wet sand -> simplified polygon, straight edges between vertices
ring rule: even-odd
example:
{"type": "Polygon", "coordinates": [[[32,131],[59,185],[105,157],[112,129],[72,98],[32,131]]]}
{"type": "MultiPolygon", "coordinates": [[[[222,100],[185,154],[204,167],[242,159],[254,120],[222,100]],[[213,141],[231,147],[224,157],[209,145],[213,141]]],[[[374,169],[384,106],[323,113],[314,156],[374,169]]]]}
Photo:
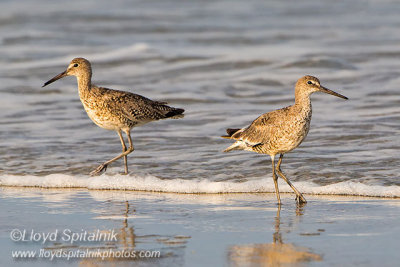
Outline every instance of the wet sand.
{"type": "Polygon", "coordinates": [[[394,266],[399,262],[398,243],[400,236],[400,199],[306,195],[308,202],[305,206],[296,206],[293,194],[283,194],[281,210],[277,206],[274,194],[255,193],[251,194],[183,194],[74,189],[51,189],[0,187],[0,218],[2,222],[0,230],[0,266],[49,266],[55,263],[59,266],[109,266],[117,263],[123,266],[266,266],[394,266]],[[158,251],[160,256],[133,258],[110,257],[98,258],[76,258],[70,259],[54,256],[53,260],[43,257],[53,251],[94,251],[98,249],[129,252],[158,251]],[[89,241],[82,238],[75,242],[60,240],[65,229],[78,234],[108,233],[117,232],[116,240],[89,241]],[[33,259],[13,259],[11,253],[18,250],[42,251],[42,257],[33,259]],[[43,238],[37,241],[29,239],[32,232],[37,233],[58,233],[58,240],[42,242],[43,238]],[[27,230],[25,241],[11,241],[12,229],[27,230]]]}

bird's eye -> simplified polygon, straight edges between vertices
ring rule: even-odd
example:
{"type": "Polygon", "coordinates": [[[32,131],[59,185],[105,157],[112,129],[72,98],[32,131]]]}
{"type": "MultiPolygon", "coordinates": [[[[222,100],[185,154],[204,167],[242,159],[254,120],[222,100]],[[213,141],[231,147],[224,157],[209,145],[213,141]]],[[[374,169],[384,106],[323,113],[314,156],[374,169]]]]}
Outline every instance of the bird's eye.
{"type": "Polygon", "coordinates": [[[312,83],[313,85],[312,81],[308,81],[307,83],[311,85],[312,83]]]}
{"type": "Polygon", "coordinates": [[[78,67],[79,66],[76,62],[73,66],[74,67],[78,67]]]}

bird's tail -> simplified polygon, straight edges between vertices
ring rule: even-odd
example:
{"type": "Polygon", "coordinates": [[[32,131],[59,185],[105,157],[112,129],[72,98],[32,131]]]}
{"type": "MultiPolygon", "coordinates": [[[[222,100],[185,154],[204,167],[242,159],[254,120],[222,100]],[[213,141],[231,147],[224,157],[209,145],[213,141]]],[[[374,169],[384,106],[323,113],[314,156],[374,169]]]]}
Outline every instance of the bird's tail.
{"type": "Polygon", "coordinates": [[[222,138],[231,139],[232,139],[232,136],[241,129],[232,129],[228,128],[227,130],[226,128],[226,131],[228,135],[221,136],[222,138]]]}
{"type": "Polygon", "coordinates": [[[237,141],[223,151],[224,152],[229,152],[235,150],[243,150],[247,147],[243,146],[243,142],[239,141],[237,141]]]}
{"type": "Polygon", "coordinates": [[[226,130],[227,134],[228,135],[222,136],[220,137],[228,139],[233,139],[238,140],[230,146],[224,150],[224,152],[228,152],[234,150],[243,150],[247,147],[245,147],[243,142],[237,139],[239,134],[245,129],[231,129],[229,128],[226,130]]]}
{"type": "Polygon", "coordinates": [[[165,114],[165,118],[169,118],[176,119],[183,118],[184,116],[184,114],[183,114],[185,110],[180,108],[170,108],[172,109],[165,114]]]}

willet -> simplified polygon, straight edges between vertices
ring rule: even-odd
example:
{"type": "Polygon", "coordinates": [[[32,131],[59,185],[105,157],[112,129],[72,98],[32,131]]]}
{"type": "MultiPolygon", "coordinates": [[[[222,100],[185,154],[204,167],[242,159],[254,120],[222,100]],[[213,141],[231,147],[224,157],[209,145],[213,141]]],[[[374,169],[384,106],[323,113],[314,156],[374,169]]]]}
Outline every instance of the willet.
{"type": "Polygon", "coordinates": [[[310,76],[304,76],[297,81],[295,88],[295,104],[284,108],[263,114],[251,123],[249,127],[238,129],[227,129],[228,135],[221,137],[235,140],[237,141],[223,152],[228,152],[234,150],[242,150],[251,151],[262,154],[267,154],[271,157],[272,165],[272,174],[275,186],[275,191],[279,205],[281,203],[276,173],[278,173],[288,184],[292,188],[296,195],[296,200],[300,203],[305,203],[306,201],[302,194],[297,190],[281,171],[281,165],[284,154],[298,147],[307,135],[309,130],[312,113],[311,99],[310,98],[311,94],[318,91],[333,95],[344,99],[348,98],[324,87],[320,85],[320,81],[316,77],[310,76]],[[280,154],[279,160],[275,168],[275,155],[280,154]]]}
{"type": "Polygon", "coordinates": [[[162,102],[154,101],[140,95],[128,92],[110,89],[96,86],[91,83],[92,71],[90,62],[83,58],[76,58],[71,61],[66,71],[62,72],[45,83],[43,87],[53,82],[66,76],[76,76],[77,80],[80,99],[90,119],[98,126],[105,129],[117,131],[119,137],[122,145],[122,153],[119,155],[103,163],[90,173],[92,175],[97,175],[106,170],[109,164],[123,157],[125,165],[125,174],[128,173],[127,157],[134,149],[129,131],[134,127],[140,126],[146,123],[157,120],[169,118],[178,118],[183,116],[184,109],[170,107],[166,105],[168,103],[162,102]],[[122,134],[122,130],[127,135],[129,146],[127,149],[122,134]]]}

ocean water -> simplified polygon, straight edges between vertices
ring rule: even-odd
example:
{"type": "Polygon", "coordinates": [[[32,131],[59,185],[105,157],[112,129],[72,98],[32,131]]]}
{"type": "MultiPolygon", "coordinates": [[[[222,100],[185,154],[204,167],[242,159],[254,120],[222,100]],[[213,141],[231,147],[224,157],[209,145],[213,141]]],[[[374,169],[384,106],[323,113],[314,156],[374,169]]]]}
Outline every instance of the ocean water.
{"type": "MultiPolygon", "coordinates": [[[[121,189],[189,193],[258,192],[274,192],[269,157],[247,152],[221,153],[232,142],[220,138],[226,128],[244,127],[261,114],[293,103],[295,81],[306,73],[319,77],[323,85],[348,97],[348,101],[318,93],[313,95],[313,117],[309,134],[300,147],[285,156],[282,169],[302,192],[310,194],[336,194],[384,197],[400,197],[400,57],[399,6],[396,1],[360,0],[343,2],[310,0],[298,2],[286,1],[181,1],[177,0],[161,1],[69,1],[61,3],[48,0],[26,1],[2,1],[0,16],[0,186],[77,187],[92,189],[121,189]],[[92,62],[94,84],[129,91],[185,109],[187,114],[183,119],[154,122],[132,130],[135,151],[128,157],[130,175],[122,176],[122,160],[111,165],[106,174],[93,178],[87,175],[99,164],[121,152],[118,134],[98,128],[89,120],[79,100],[75,78],[68,77],[42,89],[43,83],[66,68],[73,57],[85,57],[92,62]]],[[[291,192],[282,183],[282,191],[291,192]]]]}

